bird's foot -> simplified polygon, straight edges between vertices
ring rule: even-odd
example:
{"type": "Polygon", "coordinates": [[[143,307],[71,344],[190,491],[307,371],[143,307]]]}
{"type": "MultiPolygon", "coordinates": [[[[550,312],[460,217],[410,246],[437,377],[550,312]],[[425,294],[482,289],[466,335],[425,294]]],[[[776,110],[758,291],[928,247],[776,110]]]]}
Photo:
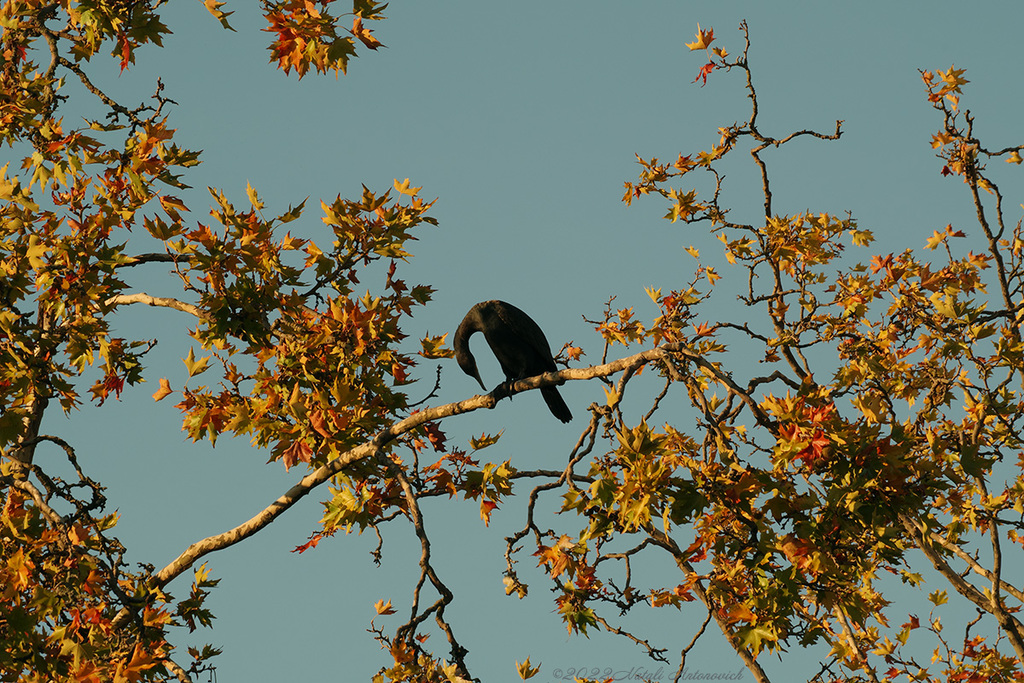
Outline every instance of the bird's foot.
{"type": "Polygon", "coordinates": [[[504,398],[510,398],[512,395],[512,387],[515,381],[505,381],[495,387],[491,394],[496,400],[500,400],[504,398]]]}

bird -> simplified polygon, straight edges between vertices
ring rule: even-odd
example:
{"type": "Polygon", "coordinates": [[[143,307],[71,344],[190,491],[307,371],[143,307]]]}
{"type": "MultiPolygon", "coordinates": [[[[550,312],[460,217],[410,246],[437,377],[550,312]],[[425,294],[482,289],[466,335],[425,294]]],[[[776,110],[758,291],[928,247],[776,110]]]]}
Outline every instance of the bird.
{"type": "MultiPolygon", "coordinates": [[[[509,303],[497,299],[476,303],[467,313],[458,327],[453,338],[453,347],[456,359],[463,372],[477,380],[482,388],[486,390],[469,347],[469,339],[475,332],[481,332],[497,359],[505,375],[508,388],[517,380],[557,370],[548,342],[538,324],[526,313],[509,303]]],[[[572,414],[555,386],[540,387],[540,392],[552,414],[564,424],[572,420],[572,414]]]]}

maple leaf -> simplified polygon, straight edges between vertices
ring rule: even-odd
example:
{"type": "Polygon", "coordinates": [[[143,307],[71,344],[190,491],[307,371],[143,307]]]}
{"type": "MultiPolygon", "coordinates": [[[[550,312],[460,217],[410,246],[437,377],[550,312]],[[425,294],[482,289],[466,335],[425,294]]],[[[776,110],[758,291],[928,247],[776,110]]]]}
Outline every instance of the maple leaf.
{"type": "Polygon", "coordinates": [[[399,183],[398,179],[394,179],[394,187],[399,193],[414,197],[422,187],[410,187],[410,182],[408,177],[403,182],[399,183]]]}
{"type": "Polygon", "coordinates": [[[372,50],[376,50],[384,45],[376,38],[372,35],[371,31],[363,26],[361,16],[355,16],[351,33],[358,39],[368,48],[372,50]]]}
{"type": "Polygon", "coordinates": [[[391,615],[397,612],[392,608],[392,604],[390,600],[385,601],[382,599],[376,602],[374,606],[377,614],[386,615],[391,615]]]}
{"type": "Polygon", "coordinates": [[[713,28],[703,32],[698,22],[697,26],[698,30],[696,36],[697,40],[692,43],[686,43],[686,46],[692,51],[707,49],[710,44],[714,39],[713,28]]]}
{"type": "Polygon", "coordinates": [[[529,657],[522,663],[516,662],[516,669],[521,679],[526,680],[533,677],[540,671],[540,667],[532,668],[529,657]]]}
{"type": "Polygon", "coordinates": [[[232,31],[235,31],[228,22],[227,17],[234,13],[232,12],[225,12],[219,9],[226,3],[215,0],[204,0],[204,4],[212,16],[219,20],[223,27],[232,31]]]}
{"type": "Polygon", "coordinates": [[[314,410],[309,413],[308,417],[310,425],[319,434],[326,438],[331,438],[331,432],[327,430],[326,418],[324,412],[319,410],[314,410]]]}
{"type": "Polygon", "coordinates": [[[299,462],[309,463],[313,453],[311,448],[302,440],[296,440],[283,452],[282,456],[283,462],[287,470],[299,462]]]}
{"type": "Polygon", "coordinates": [[[443,452],[445,447],[446,437],[439,427],[436,422],[428,422],[422,426],[428,437],[428,439],[435,451],[443,452]]]}
{"type": "Polygon", "coordinates": [[[709,336],[714,332],[709,326],[707,322],[703,322],[698,325],[694,325],[695,335],[699,337],[702,336],[709,336]]]}
{"type": "Polygon", "coordinates": [[[471,437],[469,442],[470,446],[473,450],[480,450],[496,443],[503,433],[503,430],[495,435],[481,434],[480,438],[471,437]]]}
{"type": "Polygon", "coordinates": [[[83,545],[88,538],[88,534],[80,523],[74,523],[69,529],[67,533],[70,541],[75,545],[83,545]]]}
{"type": "Polygon", "coordinates": [[[496,502],[485,500],[481,500],[480,511],[481,520],[486,524],[484,525],[489,527],[489,522],[491,514],[494,510],[498,508],[498,504],[496,502]]]}
{"type": "Polygon", "coordinates": [[[708,75],[717,67],[713,62],[707,62],[699,71],[693,82],[700,80],[702,80],[702,87],[706,84],[708,75]]]}
{"type": "Polygon", "coordinates": [[[740,621],[753,622],[755,618],[755,614],[744,604],[735,604],[726,609],[722,609],[721,613],[727,622],[731,624],[740,621]]]}
{"type": "Polygon", "coordinates": [[[154,400],[155,401],[159,401],[171,394],[174,393],[170,386],[169,381],[165,378],[161,378],[159,381],[159,389],[152,395],[154,400]]]}

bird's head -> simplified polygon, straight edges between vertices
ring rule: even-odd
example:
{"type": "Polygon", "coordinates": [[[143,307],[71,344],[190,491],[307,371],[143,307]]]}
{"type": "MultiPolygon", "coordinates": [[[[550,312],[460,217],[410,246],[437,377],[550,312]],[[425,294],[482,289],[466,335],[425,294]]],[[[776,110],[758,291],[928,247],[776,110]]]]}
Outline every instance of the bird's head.
{"type": "Polygon", "coordinates": [[[476,379],[484,391],[486,391],[486,387],[482,381],[473,354],[468,350],[468,345],[463,347],[456,347],[455,352],[455,357],[461,369],[468,375],[476,379]]]}

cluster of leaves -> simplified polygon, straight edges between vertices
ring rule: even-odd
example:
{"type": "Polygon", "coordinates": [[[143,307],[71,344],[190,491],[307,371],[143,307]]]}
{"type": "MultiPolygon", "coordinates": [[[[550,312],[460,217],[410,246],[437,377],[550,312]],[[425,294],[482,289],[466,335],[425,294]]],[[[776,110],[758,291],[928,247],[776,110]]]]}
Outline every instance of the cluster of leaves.
{"type": "MultiPolygon", "coordinates": [[[[742,323],[702,319],[701,308],[719,274],[701,265],[687,288],[664,295],[650,291],[663,313],[649,325],[635,319],[632,309],[608,310],[596,326],[608,346],[654,343],[669,351],[658,363],[666,388],[638,423],[627,418],[622,407],[629,374],[613,387],[590,428],[613,443],[574,483],[575,458],[558,482],[566,486],[561,512],[584,516],[587,524],[579,533],[537,533],[537,555],[559,591],[555,601],[570,633],[599,627],[628,636],[661,662],[665,652],[606,620],[602,605],[623,614],[639,604],[683,608],[687,602],[701,605],[759,681],[769,680],[757,654],[825,643],[820,680],[879,680],[905,674],[912,680],[1002,680],[1024,678],[1024,628],[1015,614],[1024,598],[1021,585],[1008,578],[1009,549],[1024,539],[1024,472],[1020,455],[1024,430],[1024,370],[1020,324],[1024,295],[1021,223],[1005,226],[1000,188],[981,162],[995,157],[1017,164],[1021,146],[989,151],[973,135],[973,118],[957,110],[964,71],[923,72],[929,100],[945,119],[934,141],[947,174],[963,178],[975,207],[982,253],[957,254],[954,242],[967,234],[948,225],[927,241],[926,250],[944,249],[944,258],[925,260],[911,252],[875,256],[869,266],[841,267],[846,242],[865,247],[873,238],[848,216],[773,213],[769,174],[759,152],[805,135],[831,140],[840,137],[803,130],[775,139],[757,127],[757,95],[747,68],[747,49],[733,62],[724,50],[710,50],[714,32],[701,30],[690,49],[711,51],[702,81],[718,69],[744,71],[753,113],[746,122],[723,128],[713,151],[681,156],[671,164],[641,159],[639,181],[626,184],[625,203],[652,194],[669,200],[667,219],[691,225],[705,223],[725,247],[725,260],[750,285],[739,299],[751,310],[742,323]],[[921,638],[906,646],[921,621],[912,614],[890,640],[889,574],[912,586],[924,585],[920,556],[934,569],[932,602],[940,606],[951,589],[989,619],[989,635],[966,636],[959,652],[942,639],[940,616],[931,617],[935,665],[923,666],[904,647],[924,648],[921,638]],[[719,203],[724,179],[715,166],[745,139],[761,173],[765,212],[760,222],[736,223],[719,203]],[[641,588],[631,584],[629,567],[648,554],[667,552],[681,572],[679,584],[641,588]],[[746,356],[760,356],[767,371],[743,384],[725,369],[725,352],[741,345],[746,356]],[[695,429],[665,409],[672,386],[680,384],[699,419],[695,429]],[[699,170],[712,175],[715,193],[706,199],[677,182],[699,170]],[[604,569],[624,563],[627,581],[619,585],[604,569]],[[666,415],[663,428],[651,426],[655,415],[666,415]]],[[[510,561],[511,584],[523,587],[510,561]]],[[[682,651],[681,673],[693,642],[682,651]]]]}
{"type": "MultiPolygon", "coordinates": [[[[405,336],[401,331],[402,319],[431,298],[429,286],[409,286],[396,276],[396,260],[409,256],[404,246],[416,225],[434,220],[424,215],[431,205],[414,196],[418,189],[395,183],[411,200],[408,206],[390,201],[390,192],[378,196],[365,188],[360,202],[339,199],[323,205],[325,220],[336,236],[331,252],[324,252],[311,241],[275,236],[275,227],[300,217],[302,206],[270,221],[260,217],[261,200],[250,191],[251,210],[239,213],[221,194],[216,195],[219,207],[211,213],[226,231],[223,236],[201,224],[168,246],[189,258],[191,269],[181,272],[186,288],[198,295],[203,319],[193,335],[205,349],[210,349],[223,368],[221,386],[186,388],[180,407],[185,414],[184,429],[195,439],[206,437],[213,441],[224,432],[248,435],[256,445],[269,448],[288,468],[299,462],[320,465],[367,438],[408,407],[405,394],[397,389],[407,383],[415,359],[395,349],[405,336]],[[382,296],[356,295],[357,270],[382,259],[391,259],[382,296]],[[287,251],[303,251],[306,256],[299,267],[286,264],[287,251]],[[243,351],[256,367],[240,370],[233,358],[243,351]]],[[[196,357],[192,354],[185,360],[191,378],[207,370],[211,356],[196,357]]]]}
{"type": "MultiPolygon", "coordinates": [[[[590,407],[590,418],[563,471],[525,471],[476,457],[501,434],[471,439],[471,452],[450,446],[436,420],[494,404],[494,396],[420,409],[403,392],[414,376],[416,357],[402,349],[408,318],[433,292],[398,278],[398,267],[431,207],[406,180],[388,190],[320,204],[334,241],[328,250],[283,230],[303,217],[306,202],[270,218],[255,188],[242,208],[214,188],[210,224],[192,220],[182,176],[200,157],[175,143],[160,83],[152,100],[131,109],[108,97],[86,74],[87,61],[107,48],[122,70],[131,67],[143,45],[161,46],[160,2],[6,0],[0,7],[0,128],[5,144],[26,151],[20,168],[0,171],[0,446],[4,454],[0,571],[4,578],[1,664],[12,680],[185,680],[205,670],[216,648],[194,649],[188,670],[176,663],[168,628],[210,626],[204,599],[216,583],[201,566],[188,597],[177,601],[163,588],[202,556],[257,532],[315,486],[329,483],[322,528],[300,551],[341,530],[375,530],[394,518],[410,521],[422,553],[408,621],[387,632],[371,622],[371,632],[394,660],[377,681],[468,679],[465,653],[444,613],[454,596],[433,566],[420,500],[447,496],[477,501],[485,525],[520,480],[540,480],[528,497],[525,526],[507,538],[505,591],[524,599],[530,592],[515,558],[530,538],[537,563],[554,584],[556,608],[570,633],[611,632],[630,639],[656,660],[667,662],[666,651],[615,622],[639,606],[702,609],[705,629],[713,620],[757,680],[769,680],[759,654],[824,644],[820,679],[997,680],[1021,676],[1024,631],[1016,615],[1024,593],[1004,569],[1004,547],[1024,544],[1021,311],[1024,307],[1024,239],[1020,223],[1005,226],[1001,191],[984,162],[997,157],[1019,165],[1021,146],[989,151],[974,135],[972,117],[959,111],[963,70],[922,72],[929,100],[944,120],[933,141],[946,174],[964,180],[976,210],[980,254],[958,250],[968,231],[947,225],[926,242],[935,259],[908,252],[875,256],[867,265],[845,266],[846,245],[867,246],[873,237],[849,216],[775,213],[764,150],[803,136],[835,141],[841,135],[802,130],[777,139],[760,130],[746,48],[734,59],[703,29],[689,48],[709,56],[696,80],[739,69],[753,107],[747,121],[721,128],[710,152],[679,154],[673,163],[641,159],[639,179],[626,185],[625,203],[650,195],[668,200],[667,219],[686,225],[706,224],[725,249],[722,270],[699,262],[688,282],[647,292],[660,311],[649,323],[610,304],[594,326],[604,345],[601,366],[569,370],[562,379],[602,379],[607,401],[590,407]],[[83,473],[73,447],[39,429],[50,402],[74,412],[86,391],[100,405],[141,381],[151,340],[117,337],[109,322],[120,307],[137,302],[192,314],[194,347],[184,360],[190,378],[177,405],[193,440],[242,434],[285,466],[310,470],[298,485],[245,525],[193,545],[163,571],[128,571],[100,487],[83,473]],[[939,615],[909,616],[893,631],[885,574],[917,587],[927,582],[913,564],[922,555],[943,587],[929,596],[937,610],[951,592],[976,606],[985,633],[949,645],[939,615]],[[739,148],[750,153],[761,175],[764,213],[739,223],[722,204],[721,161],[739,148]],[[76,79],[108,108],[107,118],[72,130],[61,117],[63,79],[76,79]],[[704,315],[719,279],[738,273],[746,284],[742,323],[704,315]],[[181,299],[135,291],[129,273],[167,263],[181,283],[181,299]],[[664,387],[640,418],[627,411],[627,392],[647,365],[664,387]],[[680,572],[667,584],[635,586],[630,566],[660,553],[680,572]],[[79,478],[70,484],[37,466],[35,452],[43,444],[60,446],[79,478]],[[571,529],[544,528],[536,504],[549,493],[561,495],[560,513],[571,529]],[[737,348],[767,369],[743,383],[726,363],[737,348]],[[428,619],[441,629],[452,651],[445,661],[424,649],[428,619]],[[933,634],[933,665],[917,663],[922,631],[933,634]],[[706,174],[715,189],[702,198],[690,174],[706,174]],[[646,350],[609,363],[610,352],[633,346],[646,350]],[[382,280],[378,293],[361,292],[363,276],[382,280]]],[[[382,19],[383,4],[354,0],[350,30],[330,11],[332,1],[263,1],[274,61],[284,72],[344,72],[358,40],[371,51],[381,45],[364,22],[382,19]]],[[[421,340],[423,357],[449,357],[442,335],[421,340]]],[[[222,2],[203,0],[212,17],[231,28],[222,2]]],[[[178,393],[164,378],[154,400],[178,393]]],[[[524,679],[539,673],[528,661],[516,667],[524,679]]],[[[679,657],[681,673],[696,636],[679,657]]],[[[396,613],[382,600],[379,617],[396,613]]]]}
{"type": "MultiPolygon", "coordinates": [[[[182,175],[199,162],[199,153],[176,145],[161,82],[152,100],[131,108],[110,98],[87,74],[90,60],[108,51],[122,71],[132,66],[144,45],[160,46],[169,29],[160,19],[161,0],[135,2],[7,0],[0,5],[0,140],[24,155],[20,169],[0,168],[0,439],[4,499],[0,562],[5,585],[0,633],[4,680],[185,680],[205,670],[216,648],[191,649],[188,669],[176,663],[168,628],[210,626],[213,617],[203,604],[215,582],[204,567],[196,570],[190,596],[176,601],[152,575],[152,566],[129,572],[100,488],[83,473],[72,446],[39,430],[50,405],[71,414],[88,397],[99,406],[143,380],[145,355],[156,342],[113,334],[111,322],[119,307],[135,303],[174,308],[194,315],[192,336],[205,355],[191,351],[185,361],[190,378],[201,376],[215,358],[222,370],[219,387],[189,386],[182,391],[183,429],[195,439],[243,433],[286,465],[321,465],[409,411],[405,393],[414,359],[398,350],[405,318],[431,297],[430,287],[407,285],[396,273],[416,226],[435,223],[408,181],[381,195],[365,188],[360,199],[323,202],[324,222],[335,234],[330,250],[282,232],[282,226],[301,217],[304,204],[268,220],[256,190],[248,188],[250,208],[240,210],[213,188],[212,226],[191,220],[182,175]],[[107,117],[74,128],[65,122],[63,86],[73,79],[107,108],[107,117]],[[182,283],[180,299],[136,291],[129,276],[154,264],[170,266],[182,283]],[[70,485],[34,462],[40,444],[58,444],[66,453],[81,481],[70,485]],[[356,294],[359,274],[381,261],[382,294],[356,294]],[[141,243],[157,247],[139,254],[141,243]]],[[[324,2],[263,2],[263,10],[276,39],[269,49],[283,71],[344,71],[357,40],[372,50],[381,45],[363,22],[382,19],[383,4],[356,0],[352,6],[352,29],[346,32],[324,2]]],[[[231,28],[221,2],[204,0],[208,11],[227,28],[231,28]]],[[[175,393],[168,380],[161,380],[156,400],[175,393]]]]}
{"type": "Polygon", "coordinates": [[[148,587],[148,572],[129,572],[124,559],[125,548],[110,533],[117,521],[114,514],[96,514],[105,504],[101,487],[83,474],[73,448],[55,437],[40,437],[40,442],[54,442],[65,450],[79,477],[78,483],[69,483],[32,468],[43,485],[42,492],[26,479],[15,461],[4,463],[0,479],[7,490],[0,518],[0,576],[3,580],[4,619],[0,621],[0,639],[4,644],[0,664],[7,680],[134,681],[202,673],[208,669],[208,661],[219,653],[215,647],[189,648],[191,662],[187,672],[169,658],[173,648],[165,639],[165,630],[172,625],[186,625],[191,632],[199,625],[210,626],[212,616],[204,604],[209,589],[217,584],[204,566],[195,571],[191,595],[175,605],[173,595],[148,587]],[[131,628],[117,628],[113,620],[118,607],[129,604],[135,612],[131,628]],[[70,507],[70,512],[61,516],[54,506],[70,507]],[[87,497],[75,493],[78,488],[89,492],[87,497]]]}
{"type": "MultiPolygon", "coordinates": [[[[355,40],[359,40],[367,49],[376,50],[383,45],[363,22],[381,20],[388,3],[376,3],[371,0],[353,0],[352,27],[346,31],[341,30],[341,18],[328,11],[334,0],[319,0],[312,2],[305,0],[260,0],[268,25],[267,31],[276,35],[276,39],[269,48],[272,62],[276,62],[286,74],[293,70],[302,78],[312,68],[321,74],[333,69],[335,73],[346,73],[349,60],[356,55],[355,40]]],[[[207,0],[207,6],[224,4],[207,0]]],[[[226,17],[217,16],[226,22],[226,17]]]]}

